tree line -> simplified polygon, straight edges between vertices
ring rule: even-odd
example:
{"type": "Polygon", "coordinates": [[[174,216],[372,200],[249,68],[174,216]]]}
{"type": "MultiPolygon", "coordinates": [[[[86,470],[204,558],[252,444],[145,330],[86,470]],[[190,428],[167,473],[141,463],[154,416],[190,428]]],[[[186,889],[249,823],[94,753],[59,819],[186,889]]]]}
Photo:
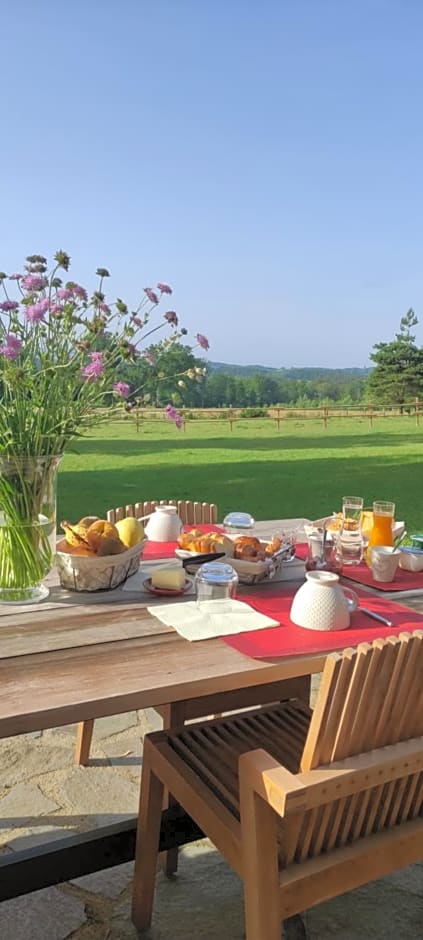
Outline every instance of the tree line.
{"type": "Polygon", "coordinates": [[[391,342],[376,343],[369,357],[375,365],[369,375],[356,374],[356,370],[324,370],[324,374],[316,374],[311,378],[288,378],[286,369],[279,372],[260,371],[252,375],[226,373],[221,363],[217,371],[208,370],[206,360],[194,356],[190,348],[176,342],[158,357],[156,347],[151,347],[150,362],[143,358],[125,364],[119,376],[131,386],[133,401],[139,397],[145,404],[161,406],[170,401],[178,407],[207,408],[233,407],[250,408],[277,405],[303,408],[334,404],[344,406],[370,403],[379,404],[405,404],[417,397],[423,398],[423,348],[417,346],[412,331],[419,321],[411,307],[401,319],[399,331],[391,342]]]}

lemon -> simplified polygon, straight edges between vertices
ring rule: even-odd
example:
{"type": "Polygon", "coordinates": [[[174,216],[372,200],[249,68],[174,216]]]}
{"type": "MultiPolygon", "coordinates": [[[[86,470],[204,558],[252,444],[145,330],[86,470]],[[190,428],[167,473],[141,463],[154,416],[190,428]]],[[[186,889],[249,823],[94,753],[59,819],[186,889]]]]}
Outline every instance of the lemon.
{"type": "Polygon", "coordinates": [[[118,531],[120,539],[127,548],[131,548],[140,542],[144,537],[144,528],[141,522],[139,522],[135,517],[128,517],[115,522],[115,527],[118,531]]]}

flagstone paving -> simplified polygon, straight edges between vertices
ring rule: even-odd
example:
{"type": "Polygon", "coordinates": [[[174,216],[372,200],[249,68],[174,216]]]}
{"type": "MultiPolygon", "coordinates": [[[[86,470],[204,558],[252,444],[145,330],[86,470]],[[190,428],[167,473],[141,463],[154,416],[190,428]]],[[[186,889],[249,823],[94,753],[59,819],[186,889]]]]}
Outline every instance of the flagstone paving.
{"type": "MultiPolygon", "coordinates": [[[[75,726],[0,741],[0,854],[10,854],[37,844],[121,820],[136,813],[142,752],[141,736],[158,723],[155,713],[148,711],[103,719],[96,723],[90,765],[85,768],[77,768],[73,761],[75,726]]],[[[138,936],[129,918],[133,864],[127,864],[95,873],[0,904],[0,939],[5,940],[133,940],[138,936]]],[[[158,873],[154,924],[147,937],[154,940],[243,940],[242,884],[207,840],[188,846],[182,851],[178,876],[170,880],[158,873]]],[[[415,940],[423,935],[423,862],[313,909],[288,923],[287,940],[402,940],[415,940]]]]}

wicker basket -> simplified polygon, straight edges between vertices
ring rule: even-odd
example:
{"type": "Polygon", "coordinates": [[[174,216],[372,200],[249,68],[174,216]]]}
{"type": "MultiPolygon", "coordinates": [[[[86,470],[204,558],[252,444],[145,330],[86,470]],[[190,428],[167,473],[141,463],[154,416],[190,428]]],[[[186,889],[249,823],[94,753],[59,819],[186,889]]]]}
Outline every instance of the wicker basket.
{"type": "Polygon", "coordinates": [[[65,546],[65,540],[58,541],[56,558],[61,587],[76,591],[89,591],[110,590],[117,587],[138,570],[143,549],[147,540],[143,539],[133,547],[117,555],[110,556],[80,556],[70,554],[62,550],[65,546]]]}

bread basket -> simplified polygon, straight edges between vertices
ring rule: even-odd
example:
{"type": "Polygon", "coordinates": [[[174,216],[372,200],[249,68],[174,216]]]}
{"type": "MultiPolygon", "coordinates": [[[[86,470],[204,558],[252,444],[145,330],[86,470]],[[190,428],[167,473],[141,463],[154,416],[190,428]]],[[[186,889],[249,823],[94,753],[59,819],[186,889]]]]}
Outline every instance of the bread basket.
{"type": "Polygon", "coordinates": [[[123,583],[126,579],[138,570],[143,549],[147,540],[143,539],[134,546],[117,555],[101,556],[84,556],[70,554],[63,550],[66,544],[63,538],[56,545],[56,560],[61,586],[69,590],[87,592],[112,589],[123,583]]]}

